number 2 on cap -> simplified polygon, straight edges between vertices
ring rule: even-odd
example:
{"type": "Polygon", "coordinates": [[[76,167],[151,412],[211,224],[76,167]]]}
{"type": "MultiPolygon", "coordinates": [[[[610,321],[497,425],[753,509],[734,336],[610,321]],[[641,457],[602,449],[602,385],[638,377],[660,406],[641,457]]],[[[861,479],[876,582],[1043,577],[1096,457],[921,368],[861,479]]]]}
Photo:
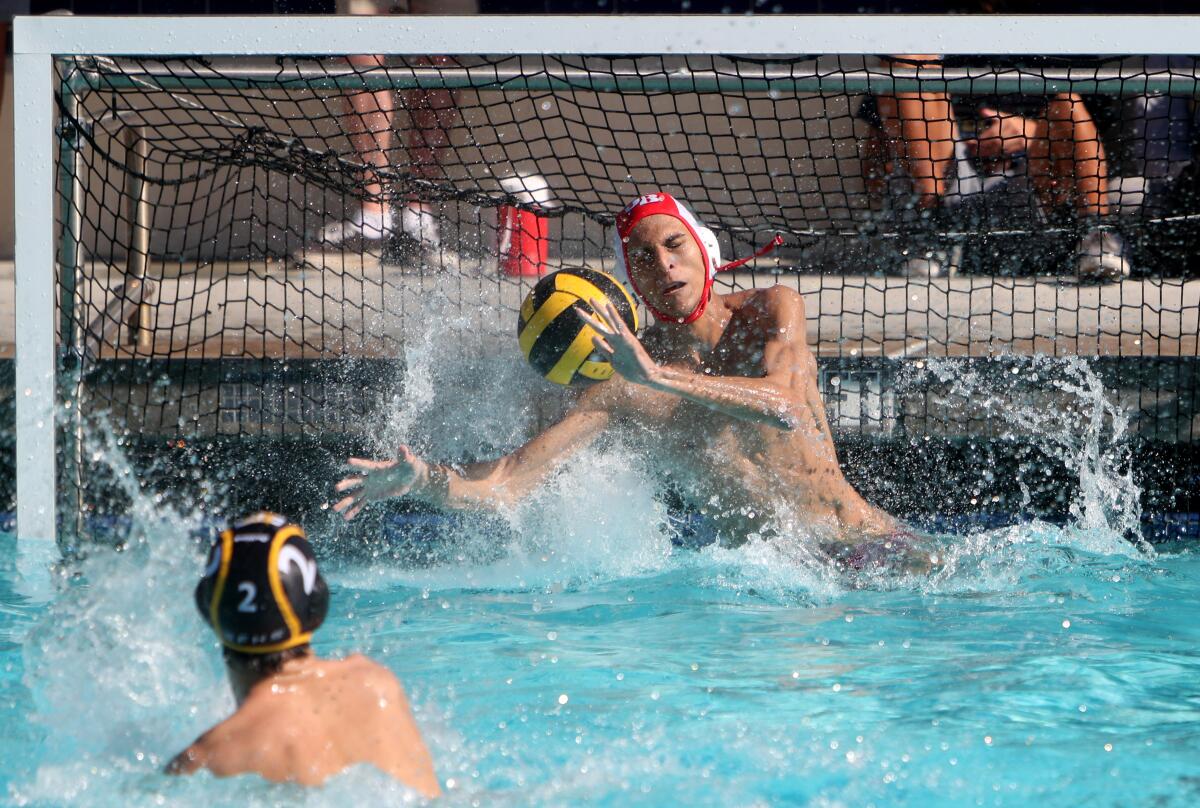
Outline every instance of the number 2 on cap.
{"type": "Polygon", "coordinates": [[[256,610],[254,602],[256,595],[256,587],[254,583],[250,582],[240,582],[237,590],[245,595],[237,607],[239,612],[254,613],[256,610]]]}

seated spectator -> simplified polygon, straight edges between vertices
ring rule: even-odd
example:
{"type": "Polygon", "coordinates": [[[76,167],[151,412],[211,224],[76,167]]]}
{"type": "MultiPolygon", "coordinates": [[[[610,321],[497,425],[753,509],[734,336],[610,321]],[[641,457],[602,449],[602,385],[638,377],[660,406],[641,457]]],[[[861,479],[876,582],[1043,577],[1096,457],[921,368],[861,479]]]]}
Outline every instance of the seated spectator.
{"type": "MultiPolygon", "coordinates": [[[[1180,199],[1195,172],[1194,155],[1198,131],[1197,111],[1189,91],[1177,94],[1154,92],[1114,99],[1114,103],[1120,105],[1120,151],[1115,162],[1118,177],[1109,179],[1110,206],[1121,217],[1139,218],[1165,216],[1177,211],[1179,202],[1190,202],[1182,207],[1185,212],[1194,212],[1194,201],[1180,199]]],[[[1142,68],[1148,76],[1193,75],[1197,67],[1197,58],[1188,56],[1149,56],[1144,59],[1142,68]]]]}
{"type": "Polygon", "coordinates": [[[427,796],[439,795],[439,787],[430,758],[397,678],[387,669],[359,654],[340,660],[321,660],[310,650],[311,635],[324,621],[329,593],[302,529],[276,514],[262,512],[243,519],[221,533],[209,553],[206,569],[194,595],[201,615],[215,631],[224,648],[225,663],[238,707],[234,714],[208,731],[167,765],[168,774],[188,774],[205,767],[220,777],[253,772],[271,781],[317,785],[354,764],[368,763],[427,796]]]}
{"type": "MultiPolygon", "coordinates": [[[[986,222],[982,226],[1043,228],[1049,223],[1071,218],[1085,226],[1074,252],[1074,272],[1083,279],[1113,280],[1127,276],[1130,270],[1121,234],[1100,224],[1109,214],[1106,161],[1103,143],[1082,99],[1073,93],[1046,97],[1008,96],[979,101],[953,98],[943,91],[869,97],[858,114],[873,126],[865,151],[868,189],[894,207],[908,208],[915,214],[936,209],[986,222]],[[974,125],[974,138],[964,134],[964,124],[974,125]]],[[[935,252],[907,261],[908,274],[934,276],[946,273],[944,253],[935,252]]],[[[902,66],[937,63],[937,56],[896,56],[891,63],[902,66]]]]}
{"type": "MultiPolygon", "coordinates": [[[[345,216],[328,222],[293,256],[298,263],[308,263],[307,250],[335,249],[354,241],[369,251],[373,245],[380,246],[380,257],[389,252],[379,245],[399,239],[423,257],[436,253],[442,248],[438,213],[428,204],[411,198],[394,210],[382,181],[375,169],[389,168],[397,156],[393,148],[397,133],[395,116],[398,101],[410,124],[404,130],[404,164],[399,167],[413,177],[437,181],[445,178],[438,157],[449,145],[450,131],[461,121],[454,90],[413,88],[398,92],[388,89],[347,93],[345,114],[338,119],[365,171],[362,203],[345,212],[345,216]]],[[[478,13],[478,0],[336,0],[338,14],[363,15],[411,14],[461,15],[478,13]]],[[[347,61],[357,71],[369,71],[386,66],[383,55],[347,55],[347,61]]],[[[411,65],[450,65],[444,56],[412,59],[411,65]]]]}

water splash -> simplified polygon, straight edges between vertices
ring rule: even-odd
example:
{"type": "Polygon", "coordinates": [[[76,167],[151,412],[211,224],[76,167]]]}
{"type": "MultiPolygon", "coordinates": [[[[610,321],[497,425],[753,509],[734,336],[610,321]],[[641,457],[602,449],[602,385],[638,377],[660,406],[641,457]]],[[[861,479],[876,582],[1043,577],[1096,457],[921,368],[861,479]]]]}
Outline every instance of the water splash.
{"type": "Polygon", "coordinates": [[[375,434],[378,451],[384,456],[393,456],[401,443],[444,460],[470,459],[513,448],[531,432],[541,413],[561,400],[565,391],[538,378],[512,350],[510,312],[481,302],[468,306],[457,300],[459,280],[452,276],[438,276],[421,295],[421,316],[406,318],[400,343],[404,346],[405,371],[401,387],[384,416],[385,424],[367,424],[366,434],[375,434]],[[497,340],[497,333],[509,338],[497,340]]]}
{"type": "Polygon", "coordinates": [[[527,498],[491,517],[447,521],[435,539],[449,548],[440,564],[423,570],[374,566],[346,570],[355,584],[375,588],[399,584],[437,590],[470,587],[513,589],[573,587],[657,572],[668,566],[672,553],[671,534],[666,506],[655,495],[656,485],[629,447],[610,445],[583,450],[552,472],[546,481],[527,498]]]}
{"type": "MultiPolygon", "coordinates": [[[[995,363],[980,366],[949,359],[929,359],[902,381],[902,385],[936,384],[946,395],[942,404],[963,417],[981,418],[998,431],[1000,439],[1030,441],[1066,467],[1076,477],[1076,492],[1068,507],[1072,529],[1100,538],[1107,550],[1113,536],[1130,538],[1145,551],[1151,550],[1141,537],[1140,489],[1134,481],[1129,444],[1129,417],[1110,396],[1089,362],[1079,357],[1053,357],[1037,355],[1029,357],[1003,357],[1004,373],[997,375],[995,363]]],[[[1023,494],[1022,506],[1029,506],[1033,495],[1025,477],[1039,470],[1023,463],[1019,481],[1023,494]]]]}

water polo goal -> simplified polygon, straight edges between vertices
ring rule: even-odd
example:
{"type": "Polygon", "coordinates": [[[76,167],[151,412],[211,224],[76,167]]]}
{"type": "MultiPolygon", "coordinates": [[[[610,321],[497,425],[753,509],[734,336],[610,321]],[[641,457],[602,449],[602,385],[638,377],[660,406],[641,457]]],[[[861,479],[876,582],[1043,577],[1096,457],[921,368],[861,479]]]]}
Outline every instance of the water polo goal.
{"type": "MultiPolygon", "coordinates": [[[[876,501],[907,517],[1002,519],[1017,513],[1063,514],[1081,462],[1111,458],[1140,490],[1142,511],[1164,537],[1196,529],[1197,344],[1200,286],[1194,257],[1200,196],[1196,163],[1196,59],[1200,19],[1153,17],[893,17],[842,17],[21,18],[16,24],[17,152],[17,508],[23,542],[82,535],[103,519],[118,518],[127,490],[92,448],[101,429],[125,452],[141,485],[171,499],[203,498],[219,478],[226,497],[303,514],[317,507],[346,452],[370,450],[389,407],[411,394],[412,339],[438,317],[455,327],[438,348],[438,363],[516,358],[517,305],[540,273],[565,266],[611,267],[610,230],[615,212],[635,195],[662,189],[682,196],[719,235],[726,257],[746,255],[778,233],[785,246],[720,279],[725,290],[784,283],[802,291],[828,413],[851,478],[876,501]],[[388,238],[333,244],[313,236],[366,205],[393,211],[388,238]],[[980,152],[996,107],[1022,146],[980,152]],[[1085,271],[1078,252],[1089,243],[1110,262],[1100,275],[1085,271]],[[354,98],[382,98],[379,108],[356,115],[354,98]]],[[[532,374],[513,383],[536,426],[564,403],[532,374]]],[[[487,385],[467,375],[448,401],[468,401],[487,385]]]]}

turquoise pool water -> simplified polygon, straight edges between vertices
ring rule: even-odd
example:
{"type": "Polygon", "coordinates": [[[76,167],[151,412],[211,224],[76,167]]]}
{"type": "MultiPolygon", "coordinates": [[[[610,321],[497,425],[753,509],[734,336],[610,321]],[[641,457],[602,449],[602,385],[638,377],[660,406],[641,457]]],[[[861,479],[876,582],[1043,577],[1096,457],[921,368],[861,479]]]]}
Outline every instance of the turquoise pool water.
{"type": "MultiPolygon", "coordinates": [[[[432,748],[450,805],[609,804],[775,805],[1195,805],[1200,798],[1200,555],[1190,549],[1139,550],[1110,532],[1035,524],[944,541],[948,569],[932,579],[873,581],[877,588],[855,589],[829,571],[800,563],[785,550],[760,543],[737,549],[676,550],[659,529],[628,530],[620,522],[589,534],[521,543],[495,559],[407,571],[390,562],[325,560],[334,604],[316,647],[325,655],[360,650],[386,663],[403,679],[432,748]]],[[[11,558],[3,562],[0,586],[0,800],[19,805],[298,804],[375,804],[415,799],[371,770],[353,770],[312,792],[255,780],[169,779],[157,773],[164,760],[233,708],[214,642],[193,611],[190,591],[202,561],[193,543],[175,533],[149,536],[123,553],[95,553],[52,603],[36,607],[14,594],[11,558]]]]}

